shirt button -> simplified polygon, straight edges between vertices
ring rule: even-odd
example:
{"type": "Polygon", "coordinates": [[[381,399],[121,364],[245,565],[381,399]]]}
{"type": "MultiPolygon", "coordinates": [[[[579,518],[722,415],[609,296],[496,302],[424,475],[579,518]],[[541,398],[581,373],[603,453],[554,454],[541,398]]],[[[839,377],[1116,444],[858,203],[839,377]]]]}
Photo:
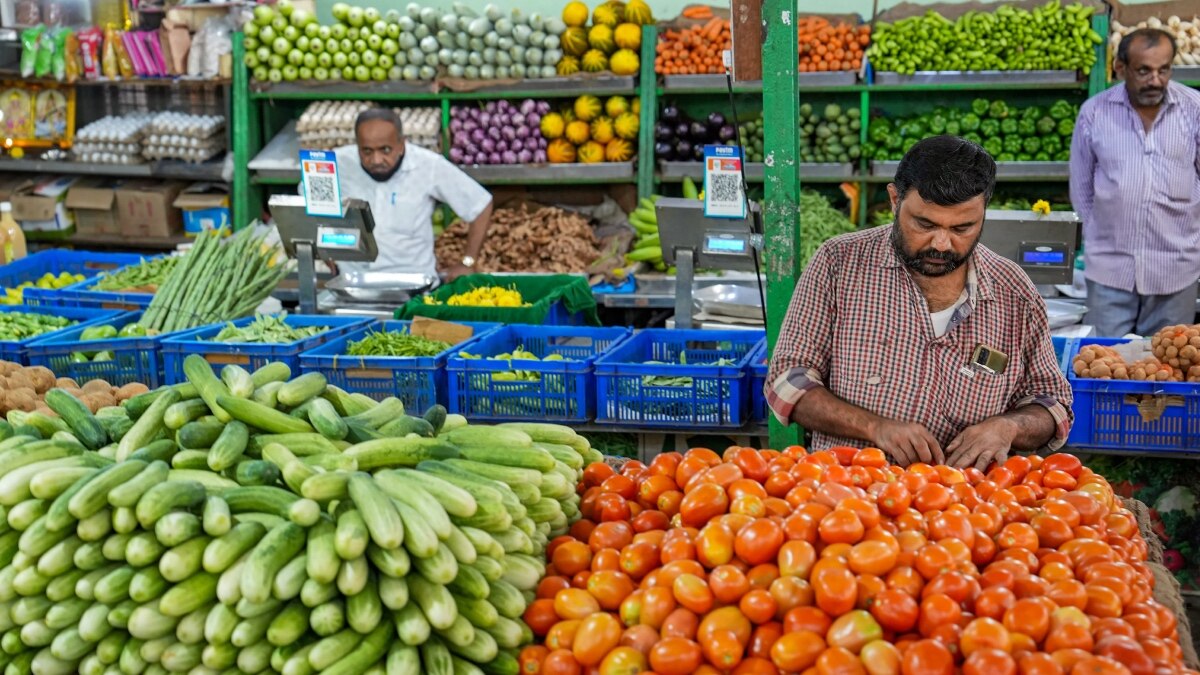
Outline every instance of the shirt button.
{"type": "Polygon", "coordinates": [[[881,378],[877,376],[872,376],[867,379],[866,382],[869,385],[877,385],[881,383],[881,378]]]}

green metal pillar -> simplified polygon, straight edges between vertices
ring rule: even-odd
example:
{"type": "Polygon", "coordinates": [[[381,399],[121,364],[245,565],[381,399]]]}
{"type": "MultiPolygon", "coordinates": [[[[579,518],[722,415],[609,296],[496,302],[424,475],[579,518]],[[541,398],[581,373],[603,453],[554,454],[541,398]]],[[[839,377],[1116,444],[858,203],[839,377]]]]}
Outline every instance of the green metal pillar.
{"type": "MultiPolygon", "coordinates": [[[[762,13],[765,29],[763,52],[763,104],[765,136],[765,196],[763,208],[765,239],[763,262],[767,279],[766,297],[768,342],[773,350],[799,274],[799,244],[801,233],[801,215],[799,211],[800,179],[800,140],[797,122],[800,94],[797,75],[798,40],[795,22],[798,15],[798,0],[764,0],[762,13]]],[[[772,418],[770,422],[770,446],[779,449],[798,442],[799,430],[795,426],[785,427],[772,418]]]]}
{"type": "Polygon", "coordinates": [[[251,183],[248,164],[262,147],[262,124],[256,113],[257,104],[251,99],[249,87],[249,71],[244,64],[243,33],[239,32],[233,34],[233,59],[231,97],[234,165],[231,189],[232,195],[232,222],[235,229],[245,227],[259,217],[262,206],[261,188],[251,183]]]}
{"type": "Polygon", "coordinates": [[[1089,74],[1088,83],[1088,94],[1089,98],[1105,91],[1109,86],[1108,78],[1109,66],[1107,59],[1110,22],[1108,14],[1097,14],[1092,17],[1092,29],[1103,39],[1094,46],[1096,57],[1095,64],[1089,74]]]}
{"type": "Polygon", "coordinates": [[[643,26],[641,47],[640,52],[641,66],[637,85],[641,108],[639,117],[638,156],[636,163],[638,198],[647,198],[654,193],[654,177],[656,165],[654,153],[654,136],[653,131],[657,115],[657,78],[654,71],[655,49],[657,42],[657,30],[655,25],[643,26]]]}

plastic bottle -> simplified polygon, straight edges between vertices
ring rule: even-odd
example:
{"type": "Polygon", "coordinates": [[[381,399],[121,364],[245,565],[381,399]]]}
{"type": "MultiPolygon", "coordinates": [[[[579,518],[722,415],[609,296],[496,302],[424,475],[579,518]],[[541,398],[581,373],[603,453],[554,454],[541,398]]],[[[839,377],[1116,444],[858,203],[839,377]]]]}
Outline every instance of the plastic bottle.
{"type": "Polygon", "coordinates": [[[13,217],[11,203],[3,201],[0,205],[0,234],[3,238],[0,251],[0,262],[6,264],[25,257],[27,253],[25,236],[19,225],[13,217]]]}

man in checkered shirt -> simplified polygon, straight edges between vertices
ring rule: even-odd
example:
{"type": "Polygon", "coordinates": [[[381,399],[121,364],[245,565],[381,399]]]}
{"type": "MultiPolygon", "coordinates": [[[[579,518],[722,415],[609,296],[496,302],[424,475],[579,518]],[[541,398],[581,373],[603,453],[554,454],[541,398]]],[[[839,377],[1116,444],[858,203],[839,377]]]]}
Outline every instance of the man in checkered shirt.
{"type": "Polygon", "coordinates": [[[959,138],[942,135],[920,141],[905,155],[888,189],[895,218],[893,225],[840,236],[821,246],[801,276],[774,351],[765,391],[770,408],[781,423],[796,423],[812,432],[811,449],[819,450],[838,445],[873,446],[885,450],[900,466],[920,461],[984,469],[991,461],[1004,462],[1010,450],[1058,449],[1065,443],[1072,420],[1072,391],[1059,366],[1051,340],[1045,306],[1026,274],[1016,264],[979,245],[986,208],[995,188],[996,163],[980,146],[959,138]],[[978,346],[1007,357],[1006,367],[987,368],[971,364],[978,346]]]}

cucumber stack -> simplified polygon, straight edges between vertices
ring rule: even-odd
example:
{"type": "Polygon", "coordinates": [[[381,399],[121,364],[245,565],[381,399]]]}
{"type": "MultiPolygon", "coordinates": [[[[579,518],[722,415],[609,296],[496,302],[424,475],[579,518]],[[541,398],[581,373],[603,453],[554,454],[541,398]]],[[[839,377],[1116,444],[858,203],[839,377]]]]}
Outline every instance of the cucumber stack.
{"type": "Polygon", "coordinates": [[[584,464],[601,459],[584,438],[558,425],[514,424],[479,428],[436,407],[423,417],[408,416],[395,398],[379,402],[330,387],[319,374],[292,378],[288,368],[276,363],[251,373],[231,365],[217,373],[197,355],[184,363],[189,382],[156,390],[94,415],[64,391],[47,395],[46,402],[59,417],[23,413],[0,425],[0,667],[6,675],[189,673],[429,673],[435,675],[518,674],[517,651],[534,637],[521,618],[543,575],[546,545],[579,517],[578,483],[584,464]]]}

